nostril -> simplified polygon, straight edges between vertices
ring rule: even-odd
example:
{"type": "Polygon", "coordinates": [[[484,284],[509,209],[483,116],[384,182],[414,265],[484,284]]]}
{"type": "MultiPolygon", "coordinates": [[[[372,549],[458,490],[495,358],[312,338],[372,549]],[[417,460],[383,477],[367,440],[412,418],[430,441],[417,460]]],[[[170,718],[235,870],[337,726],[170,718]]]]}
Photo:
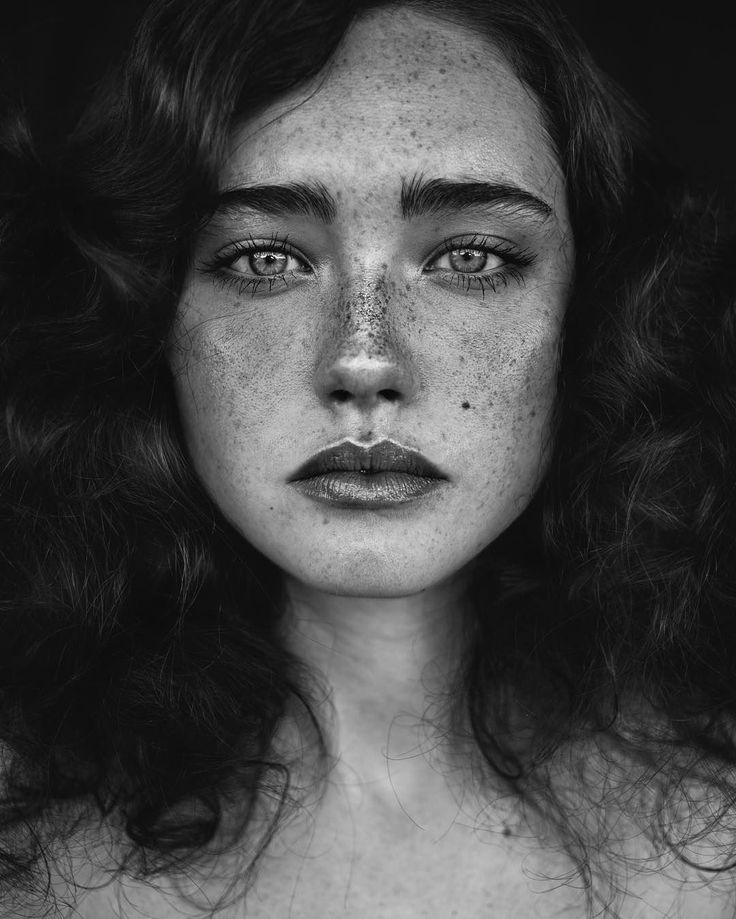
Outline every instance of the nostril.
{"type": "MultiPolygon", "coordinates": [[[[350,391],[343,389],[336,389],[332,391],[331,395],[334,400],[340,403],[345,403],[355,396],[350,391]]],[[[387,401],[392,403],[398,401],[401,397],[399,392],[393,389],[383,389],[378,392],[378,395],[387,401]]]]}

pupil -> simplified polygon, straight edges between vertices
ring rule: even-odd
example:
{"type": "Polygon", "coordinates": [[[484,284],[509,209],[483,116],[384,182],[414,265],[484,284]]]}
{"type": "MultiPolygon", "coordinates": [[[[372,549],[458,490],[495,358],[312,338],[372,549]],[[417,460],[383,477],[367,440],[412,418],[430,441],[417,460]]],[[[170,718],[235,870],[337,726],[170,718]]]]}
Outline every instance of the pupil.
{"type": "Polygon", "coordinates": [[[269,252],[259,252],[250,256],[250,266],[252,271],[257,274],[268,276],[283,274],[287,258],[285,254],[269,252]]]}
{"type": "Polygon", "coordinates": [[[486,263],[486,254],[478,250],[468,249],[453,250],[450,254],[450,262],[453,269],[463,272],[469,272],[482,271],[486,263]]]}

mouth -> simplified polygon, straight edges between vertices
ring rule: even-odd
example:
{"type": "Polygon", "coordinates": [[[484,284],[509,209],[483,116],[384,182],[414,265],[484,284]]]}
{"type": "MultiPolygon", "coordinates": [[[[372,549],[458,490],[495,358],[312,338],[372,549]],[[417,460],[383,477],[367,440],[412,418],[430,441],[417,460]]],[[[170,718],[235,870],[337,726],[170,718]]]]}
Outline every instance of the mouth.
{"type": "Polygon", "coordinates": [[[370,447],[363,447],[350,441],[346,441],[318,453],[299,468],[289,481],[293,482],[333,473],[348,473],[369,476],[391,473],[418,477],[424,479],[448,479],[442,471],[417,451],[408,449],[393,441],[384,440],[370,447]]]}
{"type": "Polygon", "coordinates": [[[441,470],[417,451],[408,449],[393,441],[384,440],[367,449],[348,441],[320,452],[305,463],[290,480],[304,495],[319,502],[355,509],[370,509],[393,508],[410,503],[436,490],[449,479],[441,470]]]}

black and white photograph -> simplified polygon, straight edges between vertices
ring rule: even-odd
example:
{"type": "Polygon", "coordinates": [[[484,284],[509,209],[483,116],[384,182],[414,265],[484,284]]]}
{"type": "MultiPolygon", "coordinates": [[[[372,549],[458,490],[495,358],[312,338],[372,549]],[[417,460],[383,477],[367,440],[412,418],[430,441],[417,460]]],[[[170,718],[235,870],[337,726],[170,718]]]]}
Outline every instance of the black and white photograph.
{"type": "Polygon", "coordinates": [[[0,13],[0,919],[736,919],[736,150],[732,25],[722,7],[545,0],[8,0],[0,13]]]}

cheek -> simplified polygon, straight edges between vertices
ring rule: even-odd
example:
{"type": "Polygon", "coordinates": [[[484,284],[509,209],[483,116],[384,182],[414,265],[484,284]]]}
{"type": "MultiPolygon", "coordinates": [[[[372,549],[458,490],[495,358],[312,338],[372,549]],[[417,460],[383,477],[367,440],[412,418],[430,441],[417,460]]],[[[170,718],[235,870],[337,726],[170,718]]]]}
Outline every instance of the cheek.
{"type": "Polygon", "coordinates": [[[252,465],[243,462],[244,454],[250,454],[251,464],[261,455],[259,441],[264,421],[273,410],[274,392],[281,390],[277,369],[284,366],[284,356],[272,347],[267,348],[256,332],[247,336],[242,335],[242,318],[238,317],[194,322],[188,316],[190,332],[180,336],[169,352],[176,396],[187,446],[196,470],[211,489],[218,493],[224,482],[233,479],[232,485],[243,486],[241,479],[252,465]]]}
{"type": "Polygon", "coordinates": [[[559,339],[556,334],[544,330],[527,334],[521,333],[510,342],[506,356],[497,366],[494,376],[495,385],[490,394],[489,408],[498,408],[504,416],[512,421],[514,429],[535,428],[544,422],[555,400],[559,339]]]}
{"type": "Polygon", "coordinates": [[[469,406],[464,412],[472,431],[471,438],[477,450],[487,461],[478,465],[479,486],[492,481],[504,491],[511,489],[518,494],[525,494],[535,488],[545,470],[549,449],[552,413],[555,404],[559,353],[559,333],[555,328],[537,327],[510,331],[485,342],[485,349],[479,349],[477,338],[474,348],[463,356],[469,371],[465,378],[471,382],[463,404],[469,406]]]}
{"type": "Polygon", "coordinates": [[[272,414],[281,393],[286,391],[286,379],[293,364],[293,335],[272,327],[261,316],[257,322],[247,314],[242,303],[235,302],[231,314],[212,319],[200,320],[194,311],[185,311],[187,331],[178,334],[169,350],[169,362],[173,373],[179,407],[188,436],[194,441],[204,438],[220,440],[226,436],[236,441],[256,434],[265,417],[272,414]]]}
{"type": "Polygon", "coordinates": [[[560,325],[552,313],[545,310],[532,320],[516,322],[495,318],[488,323],[464,329],[454,336],[457,346],[446,351],[447,368],[454,367],[459,386],[464,387],[467,393],[463,403],[471,420],[482,416],[492,420],[519,423],[527,417],[536,417],[538,410],[554,400],[559,357],[560,325]]]}

